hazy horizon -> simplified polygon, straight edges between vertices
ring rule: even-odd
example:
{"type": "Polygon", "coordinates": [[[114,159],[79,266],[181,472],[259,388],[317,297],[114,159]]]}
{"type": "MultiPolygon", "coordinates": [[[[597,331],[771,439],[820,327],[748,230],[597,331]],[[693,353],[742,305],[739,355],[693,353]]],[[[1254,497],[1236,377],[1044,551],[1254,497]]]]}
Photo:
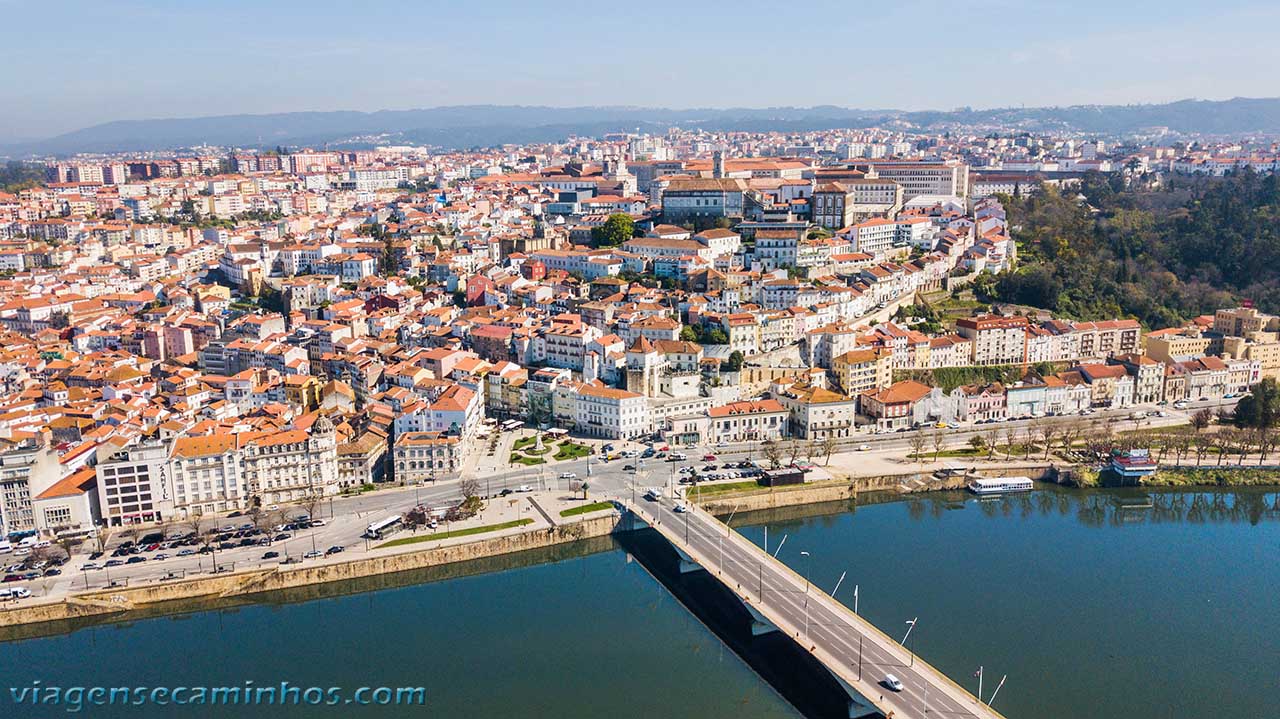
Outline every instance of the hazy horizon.
{"type": "Polygon", "coordinates": [[[936,110],[1052,106],[1155,104],[1179,100],[1280,96],[1280,80],[1259,70],[1280,65],[1280,45],[1270,39],[1280,8],[1257,2],[1225,2],[1213,7],[1187,2],[1117,4],[1086,0],[1068,7],[1010,0],[979,0],[959,10],[932,0],[907,1],[869,13],[843,3],[816,0],[783,15],[770,2],[680,3],[663,0],[599,12],[598,6],[572,0],[549,8],[496,0],[481,13],[456,5],[397,7],[283,0],[263,5],[234,0],[213,6],[169,7],[145,0],[104,5],[82,2],[31,4],[0,0],[0,11],[25,32],[11,34],[0,54],[8,71],[0,81],[0,143],[42,139],[111,121],[310,111],[412,109],[459,105],[631,106],[649,108],[741,108],[834,106],[857,109],[936,110]]]}

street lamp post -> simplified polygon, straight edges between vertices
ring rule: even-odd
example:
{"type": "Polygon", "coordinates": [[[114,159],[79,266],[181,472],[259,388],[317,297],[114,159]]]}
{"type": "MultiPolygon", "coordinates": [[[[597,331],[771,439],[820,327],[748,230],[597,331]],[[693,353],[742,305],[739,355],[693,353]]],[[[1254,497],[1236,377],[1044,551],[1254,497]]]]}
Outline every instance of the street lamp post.
{"type": "Polygon", "coordinates": [[[808,597],[810,582],[811,554],[807,551],[802,551],[801,556],[808,558],[805,563],[806,567],[805,574],[806,585],[805,585],[804,618],[804,635],[807,642],[809,638],[809,611],[808,607],[809,601],[808,597]]]}
{"type": "MultiPolygon", "coordinates": [[[[906,622],[909,627],[901,644],[905,647],[909,638],[913,632],[917,622],[918,617],[906,622]]],[[[914,653],[908,646],[908,651],[910,659],[909,667],[914,665],[914,653]]]]}

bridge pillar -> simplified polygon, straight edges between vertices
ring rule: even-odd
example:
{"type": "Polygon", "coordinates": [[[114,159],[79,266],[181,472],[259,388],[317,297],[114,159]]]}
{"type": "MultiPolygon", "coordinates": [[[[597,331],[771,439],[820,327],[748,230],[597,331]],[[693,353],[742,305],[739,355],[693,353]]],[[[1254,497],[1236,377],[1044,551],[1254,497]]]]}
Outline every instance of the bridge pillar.
{"type": "Polygon", "coordinates": [[[672,543],[668,542],[676,552],[679,558],[679,570],[681,574],[685,574],[705,569],[700,564],[679,547],[672,543]]]}
{"type": "Polygon", "coordinates": [[[754,605],[746,601],[742,601],[743,606],[746,608],[751,617],[751,631],[753,636],[758,636],[772,632],[779,631],[779,628],[765,617],[754,605]]]}
{"type": "Polygon", "coordinates": [[[880,716],[884,714],[868,699],[839,675],[826,666],[828,671],[848,696],[848,719],[858,719],[871,716],[880,716]]]}

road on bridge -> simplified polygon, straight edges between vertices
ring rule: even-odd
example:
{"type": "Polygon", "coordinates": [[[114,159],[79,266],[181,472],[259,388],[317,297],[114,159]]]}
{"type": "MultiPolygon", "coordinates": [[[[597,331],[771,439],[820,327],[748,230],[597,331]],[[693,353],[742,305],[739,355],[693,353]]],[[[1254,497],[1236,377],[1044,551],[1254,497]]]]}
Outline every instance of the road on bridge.
{"type": "Polygon", "coordinates": [[[707,570],[716,574],[721,581],[804,647],[809,648],[831,670],[878,706],[887,716],[923,718],[927,716],[993,719],[1001,716],[892,639],[738,533],[704,511],[687,504],[689,511],[676,513],[671,499],[624,501],[636,513],[707,570]],[[887,673],[895,675],[904,685],[902,692],[893,692],[881,683],[887,673]]]}

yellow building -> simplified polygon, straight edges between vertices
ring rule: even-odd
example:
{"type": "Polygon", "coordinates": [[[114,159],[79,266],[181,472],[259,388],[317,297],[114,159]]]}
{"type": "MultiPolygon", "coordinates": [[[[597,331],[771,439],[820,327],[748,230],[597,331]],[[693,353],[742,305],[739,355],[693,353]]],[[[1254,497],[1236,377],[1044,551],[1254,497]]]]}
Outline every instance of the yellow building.
{"type": "Polygon", "coordinates": [[[1170,363],[1204,355],[1208,350],[1212,340],[1193,328],[1152,331],[1146,337],[1146,355],[1157,361],[1170,363]]]}
{"type": "Polygon", "coordinates": [[[832,370],[845,393],[851,396],[857,395],[865,391],[889,387],[892,383],[892,353],[886,349],[874,348],[875,349],[852,350],[832,359],[832,370]]]}

